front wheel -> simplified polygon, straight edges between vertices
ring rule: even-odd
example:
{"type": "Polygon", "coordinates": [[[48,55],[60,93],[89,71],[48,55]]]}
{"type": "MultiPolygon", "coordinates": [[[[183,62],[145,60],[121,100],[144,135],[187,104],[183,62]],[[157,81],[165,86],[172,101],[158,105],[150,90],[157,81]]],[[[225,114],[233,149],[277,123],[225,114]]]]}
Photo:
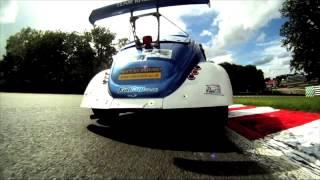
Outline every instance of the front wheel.
{"type": "Polygon", "coordinates": [[[224,128],[227,124],[228,120],[228,106],[220,106],[218,107],[211,107],[206,109],[205,113],[205,117],[207,117],[202,121],[204,122],[204,126],[209,127],[215,127],[216,130],[224,130],[224,128]]]}
{"type": "Polygon", "coordinates": [[[227,125],[228,121],[228,106],[220,106],[222,107],[217,107],[216,111],[218,115],[219,119],[219,124],[224,127],[227,125]]]}
{"type": "Polygon", "coordinates": [[[116,121],[117,120],[119,116],[119,112],[115,110],[105,109],[92,109],[92,111],[94,114],[94,116],[98,118],[100,122],[108,123],[109,124],[116,121]]]}

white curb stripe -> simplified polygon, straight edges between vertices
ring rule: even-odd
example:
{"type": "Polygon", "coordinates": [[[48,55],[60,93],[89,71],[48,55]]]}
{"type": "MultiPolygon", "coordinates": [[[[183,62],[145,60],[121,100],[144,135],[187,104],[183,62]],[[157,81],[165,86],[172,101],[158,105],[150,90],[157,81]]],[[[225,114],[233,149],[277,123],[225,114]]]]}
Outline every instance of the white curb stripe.
{"type": "Polygon", "coordinates": [[[241,104],[234,104],[227,107],[232,108],[246,107],[244,106],[246,105],[241,104]]]}
{"type": "Polygon", "coordinates": [[[319,166],[320,164],[320,119],[313,121],[300,126],[295,127],[273,134],[267,136],[266,138],[272,138],[276,140],[284,143],[291,147],[300,151],[302,151],[309,155],[314,157],[319,160],[319,166]]]}
{"type": "MultiPolygon", "coordinates": [[[[227,135],[231,141],[239,147],[245,154],[250,155],[251,158],[258,161],[267,166],[279,168],[276,174],[280,177],[286,178],[291,177],[295,178],[316,179],[320,179],[320,119],[308,123],[282,131],[277,133],[271,134],[263,138],[252,141],[249,140],[227,127],[227,135]]],[[[249,109],[237,110],[229,112],[229,118],[245,116],[279,111],[278,109],[274,109],[270,107],[258,107],[249,109]]],[[[231,108],[246,107],[242,105],[228,106],[231,108]]]]}
{"type": "Polygon", "coordinates": [[[231,118],[244,116],[249,115],[261,114],[273,112],[279,111],[279,109],[275,109],[270,107],[257,107],[255,108],[250,109],[246,109],[240,110],[230,111],[228,117],[231,118]]]}
{"type": "Polygon", "coordinates": [[[280,151],[284,151],[285,150],[290,152],[284,152],[287,156],[287,157],[293,161],[297,161],[304,167],[310,169],[313,173],[318,175],[320,179],[320,119],[303,125],[292,128],[273,134],[271,134],[262,139],[257,140],[257,142],[265,144],[271,148],[276,149],[280,151]]]}
{"type": "Polygon", "coordinates": [[[313,163],[309,164],[304,161],[301,157],[302,153],[299,152],[291,148],[280,143],[276,143],[271,141],[265,142],[261,140],[250,141],[244,137],[232,130],[226,127],[226,133],[229,139],[238,147],[242,150],[244,154],[248,155],[250,158],[263,164],[267,167],[274,169],[278,169],[275,174],[279,179],[285,178],[304,179],[320,179],[320,176],[314,170],[317,165],[313,163]],[[274,147],[271,147],[270,144],[273,144],[274,147]],[[296,159],[291,157],[295,155],[296,159]]]}

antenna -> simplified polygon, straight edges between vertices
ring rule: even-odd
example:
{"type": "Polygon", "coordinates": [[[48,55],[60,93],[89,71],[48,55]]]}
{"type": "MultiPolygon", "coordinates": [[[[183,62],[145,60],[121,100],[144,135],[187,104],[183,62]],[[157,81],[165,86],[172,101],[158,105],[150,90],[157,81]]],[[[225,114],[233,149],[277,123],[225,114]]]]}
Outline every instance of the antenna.
{"type": "Polygon", "coordinates": [[[157,42],[157,46],[160,47],[160,16],[161,16],[159,12],[159,8],[158,5],[156,9],[157,11],[157,15],[156,16],[158,24],[158,33],[157,42]]]}
{"type": "Polygon", "coordinates": [[[137,49],[141,49],[141,43],[137,35],[136,34],[136,20],[140,17],[138,16],[133,16],[133,11],[131,11],[131,13],[130,22],[133,33],[133,35],[135,43],[137,49]]]}
{"type": "Polygon", "coordinates": [[[179,29],[189,37],[190,35],[177,25],[169,19],[163,15],[161,16],[163,17],[169,22],[175,26],[179,29]]]}

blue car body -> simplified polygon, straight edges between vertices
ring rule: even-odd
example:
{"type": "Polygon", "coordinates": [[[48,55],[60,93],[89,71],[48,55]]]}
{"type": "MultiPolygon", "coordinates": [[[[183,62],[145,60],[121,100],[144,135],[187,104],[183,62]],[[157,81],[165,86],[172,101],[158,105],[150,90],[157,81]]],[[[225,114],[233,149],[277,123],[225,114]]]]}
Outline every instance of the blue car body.
{"type": "Polygon", "coordinates": [[[111,73],[111,76],[108,82],[110,94],[115,98],[138,98],[163,97],[167,96],[176,90],[187,78],[187,77],[194,67],[200,62],[206,61],[204,55],[199,47],[199,45],[185,36],[168,36],[164,41],[160,41],[160,49],[136,49],[135,46],[130,46],[121,50],[115,58],[111,73]],[[141,75],[140,77],[134,78],[123,78],[126,74],[130,74],[132,76],[137,75],[141,75]],[[159,74],[155,77],[141,77],[148,73],[152,75],[159,74]]]}

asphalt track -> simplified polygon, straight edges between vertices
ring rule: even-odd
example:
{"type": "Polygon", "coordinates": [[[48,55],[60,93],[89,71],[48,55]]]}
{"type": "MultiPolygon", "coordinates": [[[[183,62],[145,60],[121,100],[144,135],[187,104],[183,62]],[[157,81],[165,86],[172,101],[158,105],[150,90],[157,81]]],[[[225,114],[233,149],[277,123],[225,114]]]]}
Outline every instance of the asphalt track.
{"type": "Polygon", "coordinates": [[[210,117],[205,117],[200,114],[185,116],[179,113],[176,119],[164,114],[144,113],[123,115],[116,124],[109,126],[98,121],[90,120],[91,110],[79,108],[81,96],[75,95],[31,94],[7,93],[0,93],[0,179],[71,179],[75,178],[79,179],[146,178],[174,179],[181,178],[185,179],[212,178],[273,179],[277,178],[279,173],[277,167],[265,165],[253,160],[239,150],[236,146],[231,143],[223,132],[213,126],[201,126],[202,119],[215,118],[214,114],[210,117]]]}

